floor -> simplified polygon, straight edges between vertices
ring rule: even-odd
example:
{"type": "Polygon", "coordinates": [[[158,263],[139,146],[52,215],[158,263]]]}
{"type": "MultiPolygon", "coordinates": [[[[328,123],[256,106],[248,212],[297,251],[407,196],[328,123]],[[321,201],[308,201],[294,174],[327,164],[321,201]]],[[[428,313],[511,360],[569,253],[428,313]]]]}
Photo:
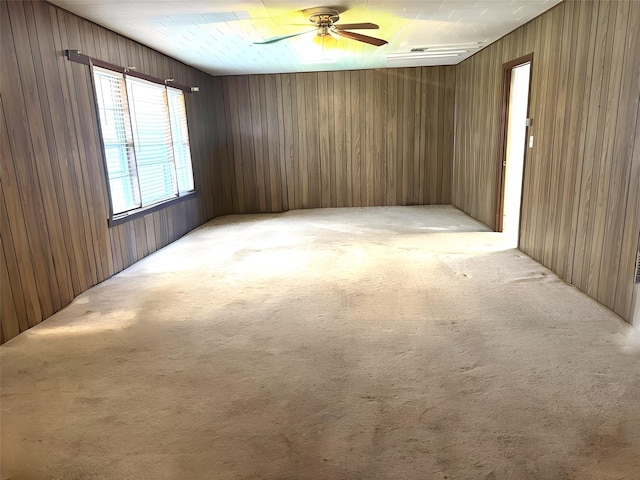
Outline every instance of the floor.
{"type": "Polygon", "coordinates": [[[172,479],[564,479],[640,479],[640,332],[520,252],[506,247],[502,238],[454,208],[444,207],[393,207],[295,211],[276,215],[229,216],[213,221],[84,294],[58,314],[0,347],[2,378],[2,479],[172,479]]]}

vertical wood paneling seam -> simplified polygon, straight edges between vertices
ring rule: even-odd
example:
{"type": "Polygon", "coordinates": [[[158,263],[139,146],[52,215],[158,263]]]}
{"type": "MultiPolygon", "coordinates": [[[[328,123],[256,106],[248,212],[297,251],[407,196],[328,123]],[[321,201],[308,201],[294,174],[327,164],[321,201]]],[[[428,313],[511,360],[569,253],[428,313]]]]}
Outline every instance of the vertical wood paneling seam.
{"type": "MultiPolygon", "coordinates": [[[[41,310],[49,305],[42,305],[43,297],[40,288],[48,289],[49,298],[52,302],[55,293],[50,282],[48,282],[46,286],[36,287],[39,293],[38,298],[41,310]]],[[[18,53],[15,49],[15,38],[13,22],[18,21],[9,13],[8,17],[12,30],[11,38],[13,42],[13,51],[17,57],[18,53]]],[[[35,182],[38,186],[36,197],[40,199],[40,203],[44,205],[44,199],[42,193],[42,188],[40,184],[40,176],[38,172],[35,182]]],[[[30,149],[36,163],[36,153],[33,144],[33,139],[31,134],[29,134],[27,143],[30,145],[30,149]]],[[[24,75],[20,66],[19,62],[16,62],[16,66],[19,78],[22,79],[24,75]]],[[[50,238],[46,222],[45,220],[43,230],[44,235],[50,242],[50,238]]],[[[50,249],[48,254],[42,251],[43,255],[50,261],[47,263],[52,263],[53,260],[50,249]]],[[[39,250],[33,247],[32,236],[29,234],[29,243],[31,252],[39,250]]],[[[23,98],[22,103],[26,106],[26,101],[24,98],[24,92],[22,88],[20,94],[23,98]]],[[[25,107],[25,115],[28,120],[28,113],[25,107]]],[[[34,276],[37,277],[37,272],[34,268],[34,276]]],[[[37,165],[34,166],[36,173],[37,171],[37,165]]],[[[46,312],[43,314],[47,315],[52,312],[46,312]]],[[[41,318],[36,321],[38,323],[43,319],[41,318]]],[[[46,308],[46,310],[50,310],[50,308],[46,308]]]]}
{"type": "MultiPolygon", "coordinates": [[[[12,249],[15,255],[16,273],[17,277],[12,280],[19,285],[12,285],[12,288],[17,288],[21,293],[24,314],[24,318],[17,318],[19,332],[25,330],[29,327],[29,317],[33,316],[35,324],[40,315],[39,304],[38,310],[30,309],[27,303],[27,297],[32,296],[35,290],[36,301],[37,299],[37,285],[34,281],[33,285],[25,286],[28,281],[26,277],[26,268],[20,268],[20,260],[14,237],[16,226],[11,227],[11,220],[8,214],[4,219],[7,223],[11,235],[11,239],[5,239],[5,245],[10,241],[12,249]],[[33,291],[30,296],[28,291],[33,291]],[[33,315],[28,313],[33,310],[33,315]]],[[[7,149],[12,159],[15,158],[9,140],[8,124],[2,96],[0,95],[0,113],[2,114],[3,130],[7,135],[7,140],[2,148],[7,149]]],[[[17,173],[13,168],[13,176],[15,179],[15,194],[12,196],[22,211],[24,209],[22,197],[18,183],[17,173]]],[[[7,190],[4,188],[0,188],[0,193],[5,208],[8,212],[9,208],[7,200],[7,190]]],[[[20,255],[29,259],[29,265],[31,272],[31,276],[35,278],[31,256],[24,254],[20,255]]],[[[23,217],[14,220],[22,223],[25,235],[29,235],[26,229],[26,223],[23,217]]],[[[6,167],[0,166],[0,187],[2,186],[2,172],[6,167]]],[[[16,295],[13,295],[15,304],[16,295]]]]}
{"type": "MultiPolygon", "coordinates": [[[[625,186],[626,198],[620,235],[619,254],[615,264],[617,275],[619,281],[622,272],[628,271],[631,282],[627,285],[617,286],[614,292],[613,305],[616,312],[621,313],[622,308],[626,310],[625,315],[631,318],[631,293],[635,261],[634,255],[636,247],[636,234],[634,230],[640,227],[640,202],[634,202],[632,186],[635,179],[637,189],[636,195],[640,201],[640,183],[638,179],[639,175],[634,175],[635,170],[640,175],[640,141],[638,137],[640,133],[640,74],[640,61],[638,57],[640,30],[637,26],[637,21],[640,16],[640,6],[636,3],[631,5],[628,17],[626,46],[622,73],[627,70],[623,67],[632,66],[633,70],[628,73],[629,86],[636,95],[635,99],[636,107],[632,113],[636,119],[634,128],[630,130],[629,139],[631,143],[626,149],[629,155],[629,163],[625,186]],[[633,222],[633,215],[629,215],[629,208],[635,204],[636,209],[636,225],[627,226],[629,221],[633,222]],[[632,258],[627,259],[630,263],[623,262],[624,256],[629,252],[632,258]],[[624,302],[624,306],[619,306],[620,302],[624,302]],[[635,46],[635,50],[631,47],[635,46]]],[[[616,150],[617,144],[614,148],[614,155],[616,150]]]]}
{"type": "MultiPolygon", "coordinates": [[[[620,232],[621,236],[627,229],[627,217],[629,205],[631,203],[627,200],[624,205],[623,224],[622,232],[620,232]]],[[[640,102],[638,108],[638,113],[636,117],[636,126],[635,130],[636,132],[640,131],[640,102]]],[[[630,188],[632,179],[632,175],[629,175],[627,179],[627,191],[629,196],[631,191],[630,188]]],[[[618,265],[620,265],[623,259],[624,250],[621,248],[618,255],[618,265]]],[[[617,297],[620,292],[618,288],[616,288],[613,303],[615,306],[617,302],[617,297]]],[[[634,149],[632,149],[632,161],[635,152],[636,158],[640,157],[640,151],[636,153],[634,149]]],[[[636,209],[640,209],[640,206],[636,205],[636,209]]],[[[631,167],[633,167],[633,162],[631,162],[631,167]]],[[[634,279],[630,278],[631,282],[634,279]]],[[[637,142],[639,146],[640,142],[637,142]]]]}
{"type": "MultiPolygon", "coordinates": [[[[622,102],[627,100],[622,98],[622,93],[624,66],[627,61],[632,64],[633,58],[627,60],[628,49],[624,49],[631,19],[628,10],[624,16],[625,24],[624,34],[621,39],[623,46],[624,53],[619,60],[619,77],[614,79],[614,91],[617,95],[613,117],[607,121],[611,112],[608,102],[605,114],[605,134],[607,126],[611,126],[608,139],[605,139],[602,156],[605,163],[609,157],[611,162],[616,162],[616,139],[619,134],[617,126],[620,119],[622,102]]],[[[608,228],[613,217],[609,214],[609,205],[616,192],[614,187],[616,178],[612,174],[617,173],[616,164],[606,169],[608,173],[608,184],[602,208],[602,237],[600,243],[600,249],[608,245],[607,236],[613,233],[608,228]]],[[[597,260],[598,281],[595,287],[600,294],[600,298],[607,300],[609,296],[613,295],[612,304],[615,305],[615,297],[617,289],[618,276],[613,274],[613,278],[604,278],[604,285],[605,293],[600,292],[603,281],[601,277],[603,272],[607,274],[607,266],[612,262],[605,260],[606,255],[600,255],[597,260]]],[[[612,50],[616,53],[616,40],[615,35],[612,44],[612,50]]],[[[622,232],[624,232],[624,220],[626,214],[623,218],[622,232]]],[[[620,244],[619,255],[623,255],[620,244]]],[[[625,3],[619,3],[619,8],[625,5],[625,3]]],[[[622,31],[616,28],[616,34],[622,31]]],[[[613,84],[610,80],[609,90],[613,84]]],[[[628,205],[625,203],[625,212],[628,205]]],[[[627,187],[627,195],[629,195],[628,186],[627,187]]],[[[617,71],[612,66],[612,71],[617,71]]],[[[620,259],[615,264],[619,265],[620,259]]],[[[614,23],[617,27],[618,22],[614,23]]]]}
{"type": "MultiPolygon", "coordinates": [[[[66,134],[69,138],[70,159],[71,167],[80,167],[80,143],[77,133],[77,121],[74,109],[75,102],[72,98],[72,94],[76,92],[72,70],[72,66],[63,60],[62,67],[58,65],[58,74],[61,79],[63,107],[67,128],[66,134]]],[[[82,227],[76,234],[84,236],[84,243],[80,237],[80,252],[84,262],[83,267],[88,264],[88,256],[87,241],[92,236],[87,237],[89,212],[81,175],[76,168],[70,168],[71,181],[75,182],[74,196],[78,203],[80,211],[80,220],[82,227]]],[[[54,44],[61,49],[64,42],[62,31],[66,34],[66,25],[62,16],[62,10],[53,7],[56,14],[55,26],[57,34],[54,38],[54,44]],[[59,39],[56,45],[56,38],[59,39]]],[[[90,278],[92,273],[81,267],[80,279],[82,287],[76,294],[80,293],[93,284],[90,278]]]]}
{"type": "MultiPolygon", "coordinates": [[[[581,171],[581,176],[579,184],[577,203],[578,206],[576,215],[578,220],[582,217],[584,209],[582,198],[582,186],[585,180],[585,170],[583,167],[581,171]]],[[[595,58],[591,65],[591,72],[589,86],[585,88],[585,98],[590,97],[593,84],[594,71],[596,67],[595,58]]],[[[574,252],[573,250],[574,259],[572,263],[572,271],[571,275],[572,281],[575,285],[576,266],[577,262],[576,260],[577,248],[576,250],[577,240],[574,243],[574,252]]],[[[597,18],[598,16],[599,4],[595,4],[594,8],[593,17],[597,18]]],[[[589,117],[587,116],[587,121],[584,129],[588,129],[589,117]]],[[[578,229],[576,226],[575,234],[576,238],[579,234],[578,229]]],[[[594,32],[592,35],[595,43],[596,36],[594,32]]],[[[589,47],[589,51],[591,51],[591,47],[589,47]]],[[[584,165],[584,161],[580,163],[584,165]]]]}
{"type": "MultiPolygon", "coordinates": [[[[66,206],[66,191],[64,187],[63,175],[60,168],[61,159],[59,153],[59,145],[62,137],[57,135],[53,132],[47,132],[47,123],[53,131],[54,127],[53,115],[51,102],[58,97],[50,91],[52,80],[45,74],[45,64],[41,57],[40,62],[43,74],[42,82],[43,90],[39,90],[40,107],[43,119],[46,137],[52,137],[47,139],[48,152],[51,165],[52,179],[52,184],[59,211],[59,217],[46,219],[48,223],[60,220],[60,232],[66,244],[75,244],[73,233],[69,231],[69,210],[66,206]],[[47,100],[44,104],[43,99],[47,100]]],[[[75,297],[71,268],[72,262],[72,256],[63,252],[62,246],[57,246],[60,248],[58,265],[54,265],[56,269],[60,268],[65,269],[69,284],[60,286],[68,289],[65,296],[60,298],[62,307],[75,297]]],[[[40,37],[42,33],[38,28],[36,8],[47,8],[43,3],[33,3],[33,27],[36,32],[36,36],[30,39],[35,43],[37,52],[41,55],[43,51],[40,42],[40,37]]],[[[53,42],[53,33],[51,29],[49,38],[49,42],[53,42]]],[[[36,60],[38,56],[34,54],[32,59],[36,60]]],[[[34,48],[32,43],[32,53],[34,48]]],[[[51,23],[49,18],[49,27],[51,23]]]]}

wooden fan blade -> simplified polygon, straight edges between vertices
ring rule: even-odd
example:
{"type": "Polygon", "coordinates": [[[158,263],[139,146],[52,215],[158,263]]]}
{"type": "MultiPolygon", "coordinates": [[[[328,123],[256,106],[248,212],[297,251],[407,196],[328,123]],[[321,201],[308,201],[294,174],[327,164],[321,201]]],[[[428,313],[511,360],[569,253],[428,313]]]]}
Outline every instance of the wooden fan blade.
{"type": "Polygon", "coordinates": [[[260,44],[258,45],[266,44],[270,44],[286,39],[302,35],[307,33],[316,32],[316,28],[312,30],[308,30],[306,31],[293,34],[278,36],[265,39],[261,41],[253,42],[255,44],[260,44]]]}
{"type": "Polygon", "coordinates": [[[375,24],[371,23],[354,23],[350,24],[337,24],[333,25],[335,28],[343,30],[364,29],[379,29],[379,26],[375,24]]]}
{"type": "Polygon", "coordinates": [[[377,46],[381,46],[389,43],[385,40],[372,37],[353,32],[345,31],[337,28],[333,28],[332,31],[337,34],[344,37],[355,40],[372,45],[377,46]]]}

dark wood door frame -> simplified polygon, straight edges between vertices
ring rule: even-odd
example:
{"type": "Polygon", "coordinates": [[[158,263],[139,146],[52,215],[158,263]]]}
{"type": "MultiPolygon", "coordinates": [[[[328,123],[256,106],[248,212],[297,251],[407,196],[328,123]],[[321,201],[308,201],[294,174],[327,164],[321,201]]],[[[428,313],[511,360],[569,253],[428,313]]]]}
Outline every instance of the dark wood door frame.
{"type": "MultiPolygon", "coordinates": [[[[533,52],[503,64],[502,69],[502,102],[500,126],[498,144],[497,193],[495,230],[502,233],[503,227],[504,199],[504,188],[506,164],[506,149],[508,121],[508,112],[511,82],[511,71],[515,68],[525,64],[530,63],[531,67],[529,81],[529,85],[527,111],[527,117],[530,117],[530,108],[531,90],[533,66],[533,52]]],[[[525,146],[525,159],[527,150],[525,146]]]]}

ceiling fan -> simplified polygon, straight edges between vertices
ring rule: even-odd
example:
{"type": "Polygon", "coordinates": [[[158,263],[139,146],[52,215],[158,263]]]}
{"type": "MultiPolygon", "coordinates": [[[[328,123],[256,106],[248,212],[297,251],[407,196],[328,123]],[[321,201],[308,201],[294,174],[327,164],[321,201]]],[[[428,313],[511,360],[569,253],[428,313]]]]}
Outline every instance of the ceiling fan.
{"type": "Polygon", "coordinates": [[[340,12],[338,9],[329,7],[318,7],[314,8],[300,10],[316,28],[293,34],[272,37],[262,41],[254,42],[254,44],[269,44],[315,31],[318,37],[326,37],[332,34],[358,41],[375,46],[381,46],[389,43],[385,40],[381,39],[349,31],[350,30],[373,29],[379,29],[378,25],[371,23],[363,23],[337,24],[340,18],[340,12]]]}

